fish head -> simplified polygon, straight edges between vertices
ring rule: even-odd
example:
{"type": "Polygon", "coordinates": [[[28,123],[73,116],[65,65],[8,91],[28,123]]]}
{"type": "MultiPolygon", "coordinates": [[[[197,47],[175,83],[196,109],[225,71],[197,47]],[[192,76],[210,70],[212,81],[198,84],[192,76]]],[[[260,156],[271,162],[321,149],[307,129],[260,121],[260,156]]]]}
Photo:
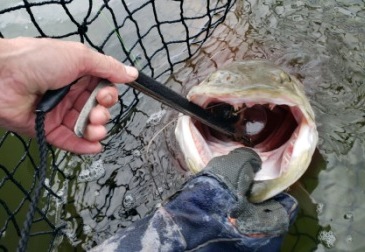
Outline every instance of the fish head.
{"type": "Polygon", "coordinates": [[[314,113],[304,91],[303,86],[298,79],[282,70],[277,66],[269,62],[261,60],[234,62],[214,72],[201,83],[190,90],[187,96],[189,100],[217,115],[223,120],[234,125],[237,131],[241,131],[251,140],[251,145],[247,146],[237,139],[233,139],[213,130],[188,116],[180,115],[175,130],[175,135],[189,170],[196,173],[202,170],[213,157],[228,154],[231,150],[242,147],[249,147],[256,151],[262,160],[262,166],[255,176],[250,196],[251,202],[261,202],[276,195],[286,189],[300,178],[308,167],[317,144],[318,136],[314,113]]]}

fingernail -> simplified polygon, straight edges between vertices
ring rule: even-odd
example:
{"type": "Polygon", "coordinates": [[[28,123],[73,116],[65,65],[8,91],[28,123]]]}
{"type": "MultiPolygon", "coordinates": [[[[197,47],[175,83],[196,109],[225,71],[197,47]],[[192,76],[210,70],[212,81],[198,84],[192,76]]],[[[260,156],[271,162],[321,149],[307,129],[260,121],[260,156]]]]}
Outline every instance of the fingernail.
{"type": "Polygon", "coordinates": [[[138,76],[138,70],[134,67],[126,65],[125,64],[125,68],[127,75],[133,78],[137,78],[138,76]]]}
{"type": "Polygon", "coordinates": [[[108,104],[112,104],[113,103],[113,99],[112,95],[108,94],[103,97],[104,102],[108,104]]]}

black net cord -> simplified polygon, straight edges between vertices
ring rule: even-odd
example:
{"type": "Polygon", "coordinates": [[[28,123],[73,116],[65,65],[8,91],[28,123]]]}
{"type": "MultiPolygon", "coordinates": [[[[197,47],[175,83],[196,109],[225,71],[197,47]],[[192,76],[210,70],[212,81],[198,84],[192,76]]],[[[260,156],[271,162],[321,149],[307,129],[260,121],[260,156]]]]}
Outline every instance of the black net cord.
{"type": "Polygon", "coordinates": [[[45,118],[45,112],[36,112],[36,121],[35,126],[37,141],[39,146],[40,164],[38,171],[38,183],[35,188],[33,197],[30,203],[30,205],[24,222],[20,240],[18,245],[17,252],[22,252],[26,251],[27,245],[34,216],[37,205],[41,194],[41,190],[43,186],[46,176],[47,157],[46,159],[47,151],[47,146],[45,138],[44,122],[45,118]]]}

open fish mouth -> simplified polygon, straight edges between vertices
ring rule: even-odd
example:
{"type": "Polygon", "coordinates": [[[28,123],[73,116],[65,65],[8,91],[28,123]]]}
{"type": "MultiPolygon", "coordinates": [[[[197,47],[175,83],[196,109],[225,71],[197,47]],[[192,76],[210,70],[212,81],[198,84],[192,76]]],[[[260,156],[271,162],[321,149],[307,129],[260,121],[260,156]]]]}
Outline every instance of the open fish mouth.
{"type": "MultiPolygon", "coordinates": [[[[303,115],[297,107],[289,107],[288,105],[264,104],[241,103],[235,110],[229,102],[229,99],[218,104],[214,102],[208,104],[207,109],[216,111],[222,109],[219,113],[223,114],[227,121],[231,122],[237,130],[243,131],[243,134],[249,138],[251,148],[258,152],[263,162],[263,167],[256,175],[256,180],[262,180],[273,179],[278,177],[287,170],[294,146],[298,139],[300,130],[300,126],[305,127],[305,124],[302,125],[303,115]],[[294,117],[294,112],[297,118],[294,117]]],[[[244,144],[238,141],[220,133],[197,121],[191,120],[191,127],[195,127],[195,134],[199,134],[205,140],[200,143],[201,150],[205,153],[211,152],[212,156],[221,155],[232,149],[244,146],[244,144]]],[[[201,158],[206,158],[210,160],[210,155],[205,155],[201,158]]]]}
{"type": "Polygon", "coordinates": [[[254,149],[262,159],[262,168],[255,176],[255,180],[250,197],[252,201],[259,202],[269,198],[283,191],[300,178],[309,165],[318,140],[318,135],[314,119],[314,113],[305,95],[300,82],[294,77],[287,74],[276,66],[264,61],[248,61],[234,63],[214,73],[199,85],[195,87],[189,92],[188,97],[191,101],[212,112],[219,118],[234,125],[236,129],[244,133],[250,139],[250,146],[222,134],[187,116],[180,116],[175,131],[176,136],[188,167],[193,173],[200,172],[213,157],[227,154],[233,149],[246,146],[254,149]]]}

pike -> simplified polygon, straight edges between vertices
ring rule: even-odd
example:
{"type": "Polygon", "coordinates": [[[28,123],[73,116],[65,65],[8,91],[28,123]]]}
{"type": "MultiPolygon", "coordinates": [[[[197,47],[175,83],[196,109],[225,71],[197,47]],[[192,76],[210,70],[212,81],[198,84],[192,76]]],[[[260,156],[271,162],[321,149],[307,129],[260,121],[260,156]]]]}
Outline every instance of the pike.
{"type": "Polygon", "coordinates": [[[276,195],[286,189],[300,178],[309,165],[318,141],[318,134],[316,126],[314,113],[304,91],[303,86],[299,80],[285,72],[275,65],[266,61],[258,60],[235,62],[213,73],[200,84],[192,88],[187,96],[188,100],[217,115],[222,120],[235,126],[237,130],[241,130],[245,136],[250,137],[250,145],[246,144],[214,130],[187,115],[180,115],[175,130],[175,135],[189,170],[196,173],[202,170],[213,157],[228,154],[231,150],[242,147],[251,148],[257,152],[262,160],[262,167],[255,177],[250,196],[251,202],[261,202],[276,195]]]}

